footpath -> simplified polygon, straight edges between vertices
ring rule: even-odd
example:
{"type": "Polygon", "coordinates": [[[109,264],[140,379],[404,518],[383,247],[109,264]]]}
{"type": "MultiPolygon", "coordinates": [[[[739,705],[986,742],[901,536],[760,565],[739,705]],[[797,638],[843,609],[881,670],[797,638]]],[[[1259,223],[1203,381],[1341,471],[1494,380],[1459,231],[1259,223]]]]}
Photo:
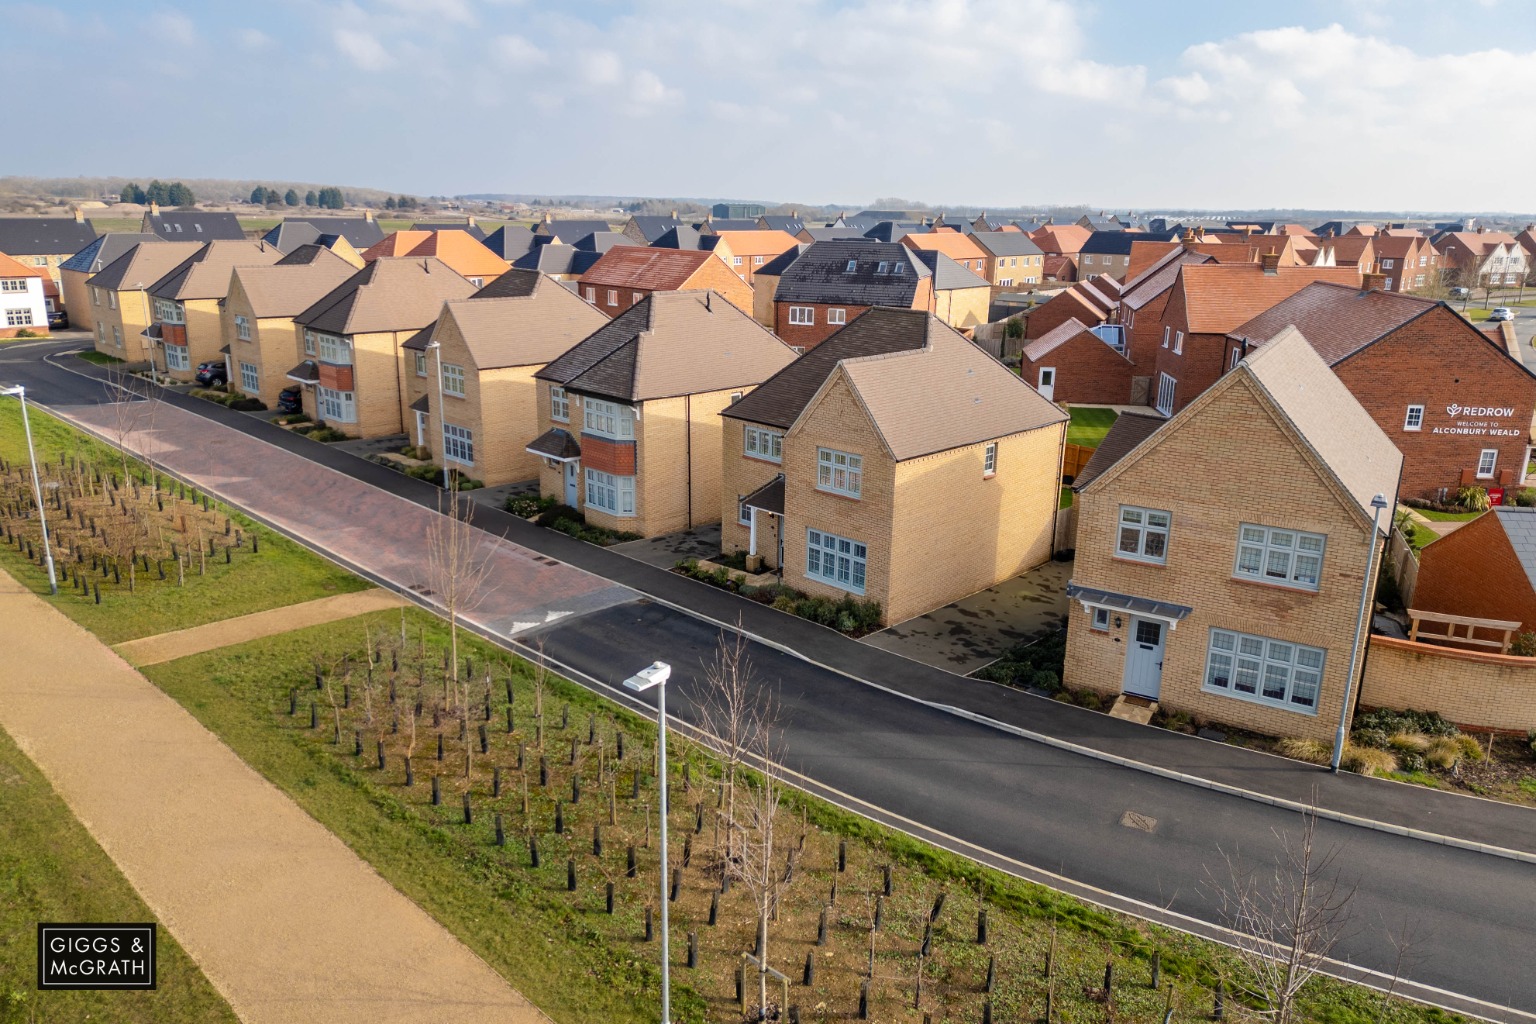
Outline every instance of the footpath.
{"type": "Polygon", "coordinates": [[[0,620],[7,624],[6,670],[0,673],[0,725],[33,762],[245,1024],[385,1024],[424,1021],[547,1024],[548,1019],[460,941],[375,873],[372,868],[101,642],[0,571],[0,620]]]}

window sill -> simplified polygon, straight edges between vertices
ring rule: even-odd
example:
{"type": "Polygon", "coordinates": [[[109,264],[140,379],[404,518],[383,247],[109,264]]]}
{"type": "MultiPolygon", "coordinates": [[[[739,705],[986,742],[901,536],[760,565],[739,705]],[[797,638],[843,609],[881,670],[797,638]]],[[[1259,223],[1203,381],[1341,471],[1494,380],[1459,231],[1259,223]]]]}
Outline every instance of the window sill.
{"type": "Polygon", "coordinates": [[[1135,565],[1159,568],[1166,568],[1167,564],[1166,559],[1160,561],[1136,557],[1117,552],[1112,555],[1112,561],[1135,565]]]}
{"type": "Polygon", "coordinates": [[[828,580],[820,576],[811,576],[808,572],[802,576],[803,578],[810,581],[857,596],[863,597],[867,590],[844,585],[834,581],[828,580]]]}
{"type": "Polygon", "coordinates": [[[753,453],[743,452],[743,458],[753,461],[776,465],[782,465],[782,457],[777,459],[753,453]]]}
{"type": "Polygon", "coordinates": [[[1249,694],[1227,688],[1202,685],[1201,692],[1213,695],[1221,696],[1275,710],[1289,712],[1316,718],[1319,712],[1316,707],[1309,707],[1271,699],[1254,694],[1249,694]]]}
{"type": "Polygon", "coordinates": [[[1316,596],[1320,593],[1320,588],[1314,588],[1294,583],[1274,581],[1234,575],[1230,577],[1234,582],[1261,587],[1268,589],[1289,591],[1300,594],[1316,596]]]}
{"type": "Polygon", "coordinates": [[[984,480],[989,480],[994,479],[997,475],[995,471],[990,473],[984,472],[983,477],[984,480]]]}
{"type": "Polygon", "coordinates": [[[862,500],[860,495],[854,495],[843,492],[831,490],[818,486],[814,488],[817,493],[851,502],[858,502],[862,500]]]}

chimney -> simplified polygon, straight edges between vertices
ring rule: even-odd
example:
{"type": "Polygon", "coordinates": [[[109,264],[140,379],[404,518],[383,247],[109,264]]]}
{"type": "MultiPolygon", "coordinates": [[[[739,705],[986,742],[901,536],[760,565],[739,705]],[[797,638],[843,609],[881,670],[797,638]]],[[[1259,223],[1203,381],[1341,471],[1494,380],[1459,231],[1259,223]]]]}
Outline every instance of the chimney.
{"type": "Polygon", "coordinates": [[[158,202],[152,200],[150,206],[150,212],[151,216],[159,216],[160,212],[158,202]]]}
{"type": "Polygon", "coordinates": [[[1271,248],[1271,251],[1262,255],[1260,261],[1263,273],[1268,276],[1273,276],[1277,275],[1280,255],[1271,248]]]}
{"type": "Polygon", "coordinates": [[[677,210],[673,208],[670,212],[670,216],[674,221],[678,219],[677,210]]]}
{"type": "Polygon", "coordinates": [[[1476,234],[1482,234],[1485,232],[1485,228],[1482,224],[1476,227],[1476,234]]]}
{"type": "Polygon", "coordinates": [[[1372,270],[1362,274],[1361,296],[1373,290],[1381,290],[1385,289],[1386,275],[1376,270],[1374,263],[1372,270]]]}
{"type": "Polygon", "coordinates": [[[1195,242],[1194,230],[1186,227],[1181,237],[1181,242],[1186,249],[1191,248],[1195,242]]]}
{"type": "Polygon", "coordinates": [[[1203,226],[1196,226],[1195,231],[1195,237],[1197,241],[1203,242],[1205,237],[1205,230],[1203,226]]]}
{"type": "Polygon", "coordinates": [[[543,223],[547,224],[552,223],[552,215],[550,212],[546,211],[543,216],[543,223]]]}
{"type": "Polygon", "coordinates": [[[475,227],[477,222],[474,215],[469,215],[467,218],[467,227],[475,227]]]}
{"type": "Polygon", "coordinates": [[[365,221],[371,223],[374,221],[374,215],[372,209],[365,209],[364,213],[365,221]]]}
{"type": "Polygon", "coordinates": [[[76,223],[83,223],[85,219],[83,211],[79,206],[73,207],[73,216],[76,223]]]}

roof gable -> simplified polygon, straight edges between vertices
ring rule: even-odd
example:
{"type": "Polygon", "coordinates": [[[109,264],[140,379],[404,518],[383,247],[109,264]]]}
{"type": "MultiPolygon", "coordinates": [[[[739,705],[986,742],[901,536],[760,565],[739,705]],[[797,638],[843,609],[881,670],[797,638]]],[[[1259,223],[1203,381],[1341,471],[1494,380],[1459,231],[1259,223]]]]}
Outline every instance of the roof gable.
{"type": "Polygon", "coordinates": [[[291,317],[301,312],[353,274],[356,269],[341,257],[327,249],[315,248],[315,258],[307,263],[280,262],[270,266],[236,267],[232,272],[231,289],[238,285],[244,293],[253,315],[258,318],[291,317]]]}
{"type": "MultiPolygon", "coordinates": [[[[161,298],[178,300],[219,299],[227,295],[233,269],[245,266],[269,266],[281,259],[283,254],[274,247],[261,242],[243,240],[213,240],[201,246],[189,257],[149,287],[149,294],[161,298]]],[[[155,246],[140,246],[151,249],[155,246]]]]}
{"type": "Polygon", "coordinates": [[[1258,264],[1224,264],[1182,265],[1176,287],[1183,293],[1187,331],[1196,334],[1226,334],[1287,297],[1316,281],[1329,281],[1359,287],[1361,275],[1356,268],[1282,267],[1268,273],[1258,264]]]}
{"type": "Polygon", "coordinates": [[[435,337],[452,331],[461,339],[476,367],[481,370],[520,366],[543,365],[556,358],[608,321],[604,315],[559,283],[535,274],[534,287],[526,293],[487,298],[478,292],[473,298],[447,301],[432,332],[435,337]]]}
{"type": "Polygon", "coordinates": [[[203,247],[197,242],[166,242],[158,239],[154,242],[137,244],[86,281],[88,286],[114,291],[147,289],[203,247]]]}
{"type": "Polygon", "coordinates": [[[1325,362],[1332,366],[1436,307],[1434,301],[1401,294],[1374,290],[1365,293],[1358,288],[1324,282],[1313,282],[1232,331],[1228,336],[1259,345],[1277,336],[1288,327],[1294,327],[1302,333],[1325,362]]]}
{"type": "Polygon", "coordinates": [[[385,258],[374,259],[294,318],[295,322],[312,329],[342,335],[418,330],[434,321],[446,300],[467,298],[476,288],[435,257],[385,258]]]}

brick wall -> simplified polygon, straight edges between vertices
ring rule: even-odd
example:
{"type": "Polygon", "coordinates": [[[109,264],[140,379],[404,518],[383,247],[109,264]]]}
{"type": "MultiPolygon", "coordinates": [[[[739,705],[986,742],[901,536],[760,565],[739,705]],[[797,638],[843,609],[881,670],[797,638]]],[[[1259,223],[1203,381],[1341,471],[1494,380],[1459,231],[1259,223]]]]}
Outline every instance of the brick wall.
{"type": "Polygon", "coordinates": [[[1492,512],[1472,521],[1422,550],[1412,604],[1414,609],[1479,618],[1522,621],[1524,631],[1536,631],[1536,596],[1528,576],[1497,517],[1492,512]]]}
{"type": "Polygon", "coordinates": [[[957,329],[968,329],[987,322],[990,308],[991,289],[983,287],[945,290],[937,293],[935,315],[946,324],[957,329]]]}
{"type": "Polygon", "coordinates": [[[92,274],[83,271],[61,270],[60,293],[59,300],[69,315],[72,326],[95,331],[95,317],[90,302],[90,294],[85,282],[92,274]]]}
{"type": "Polygon", "coordinates": [[[182,371],[170,371],[170,376],[179,381],[190,382],[194,379],[197,367],[202,362],[224,360],[219,350],[223,345],[223,320],[217,299],[197,299],[183,301],[186,344],[188,349],[189,369],[182,371]]]}
{"type": "Polygon", "coordinates": [[[684,289],[712,289],[746,314],[752,315],[754,311],[754,295],[752,286],[736,273],[723,259],[716,257],[705,261],[700,267],[684,284],[684,289]]]}
{"type": "Polygon", "coordinates": [[[1162,325],[1172,328],[1167,347],[1162,347],[1162,334],[1158,335],[1155,365],[1149,374],[1152,378],[1151,400],[1155,404],[1160,376],[1165,373],[1178,381],[1172,413],[1180,411],[1215,383],[1227,369],[1228,345],[1224,335],[1184,333],[1181,352],[1175,349],[1178,332],[1186,330],[1182,315],[1176,315],[1173,308],[1182,298],[1181,293],[1171,300],[1162,325]]]}
{"type": "MultiPolygon", "coordinates": [[[[102,290],[100,306],[91,307],[94,322],[93,333],[93,345],[97,351],[134,363],[150,361],[151,346],[141,336],[152,320],[147,308],[147,297],[143,291],[121,291],[112,293],[102,290]],[[114,345],[114,326],[120,332],[121,346],[114,345]],[[115,309],[108,298],[109,293],[115,297],[115,309]]],[[[163,359],[157,359],[160,369],[164,369],[163,359]]]]}
{"type": "Polygon", "coordinates": [[[1088,326],[1103,322],[1102,317],[1068,290],[1061,293],[1029,312],[1026,323],[1025,336],[1026,341],[1032,341],[1043,337],[1062,324],[1074,318],[1088,326]]]}
{"type": "MultiPolygon", "coordinates": [[[[1266,734],[1330,739],[1340,711],[1356,620],[1369,544],[1370,529],[1324,482],[1292,431],[1276,420],[1245,379],[1237,378],[1206,405],[1164,434],[1164,441],[1136,462],[1080,491],[1074,581],[1081,585],[1192,607],[1191,614],[1166,634],[1160,698],[1163,706],[1266,734]],[[1203,689],[1210,628],[1217,627],[1325,649],[1326,656],[1317,713],[1260,703],[1203,689]],[[1317,593],[1234,578],[1238,527],[1243,522],[1322,533],[1327,539],[1317,593]],[[1115,556],[1119,507],[1124,504],[1171,511],[1172,519],[1165,565],[1147,564],[1115,556]],[[1243,481],[1284,481],[1283,486],[1240,486],[1230,472],[1241,466],[1243,481]]],[[[1065,678],[1070,685],[1116,696],[1121,691],[1130,614],[1117,614],[1120,625],[1102,633],[1091,629],[1091,614],[1075,603],[1070,613],[1065,678]]]]}
{"type": "Polygon", "coordinates": [[[751,390],[743,388],[644,402],[637,428],[636,519],[625,528],[648,537],[680,531],[720,521],[722,442],[719,412],[731,402],[731,394],[751,390]]]}
{"type": "Polygon", "coordinates": [[[759,272],[754,275],[752,284],[753,292],[753,305],[752,312],[755,320],[772,331],[776,326],[774,297],[780,277],[776,274],[766,274],[759,272]]]}
{"type": "Polygon", "coordinates": [[[1055,380],[1052,399],[1060,403],[1120,404],[1128,401],[1134,368],[1128,360],[1095,336],[1082,332],[1033,362],[1024,355],[1021,367],[1022,377],[1033,385],[1038,385],[1040,367],[1055,368],[1055,380]]]}
{"type": "Polygon", "coordinates": [[[1127,356],[1135,366],[1135,374],[1141,376],[1152,376],[1155,372],[1155,367],[1162,336],[1162,321],[1174,290],[1170,287],[1134,312],[1123,308],[1122,317],[1130,321],[1126,331],[1127,339],[1127,356]]]}
{"type": "MultiPolygon", "coordinates": [[[[738,522],[739,500],[772,480],[783,468],[782,464],[746,455],[744,451],[745,428],[749,425],[740,420],[722,417],[722,459],[720,512],[723,553],[747,552],[750,538],[749,527],[738,522]]],[[[776,533],[765,535],[764,530],[769,527],[773,517],[758,513],[758,553],[764,555],[770,566],[777,566],[776,533]]]]}
{"type": "Polygon", "coordinates": [[[1359,702],[1361,706],[1435,711],[1460,726],[1516,732],[1523,736],[1528,729],[1536,728],[1536,659],[1456,650],[1373,635],[1359,702]]]}
{"type": "Polygon", "coordinates": [[[357,422],[351,424],[337,423],[330,425],[352,436],[366,438],[380,437],[405,432],[401,403],[399,343],[416,332],[387,332],[353,335],[353,374],[357,422]]]}
{"type": "Polygon", "coordinates": [[[871,307],[854,305],[794,303],[778,301],[774,303],[775,309],[774,331],[788,345],[805,350],[812,348],[842,328],[846,323],[829,323],[827,317],[829,309],[840,309],[845,311],[845,321],[850,322],[871,307]],[[807,306],[814,310],[814,323],[810,325],[791,324],[789,311],[791,307],[799,308],[807,306]]]}

